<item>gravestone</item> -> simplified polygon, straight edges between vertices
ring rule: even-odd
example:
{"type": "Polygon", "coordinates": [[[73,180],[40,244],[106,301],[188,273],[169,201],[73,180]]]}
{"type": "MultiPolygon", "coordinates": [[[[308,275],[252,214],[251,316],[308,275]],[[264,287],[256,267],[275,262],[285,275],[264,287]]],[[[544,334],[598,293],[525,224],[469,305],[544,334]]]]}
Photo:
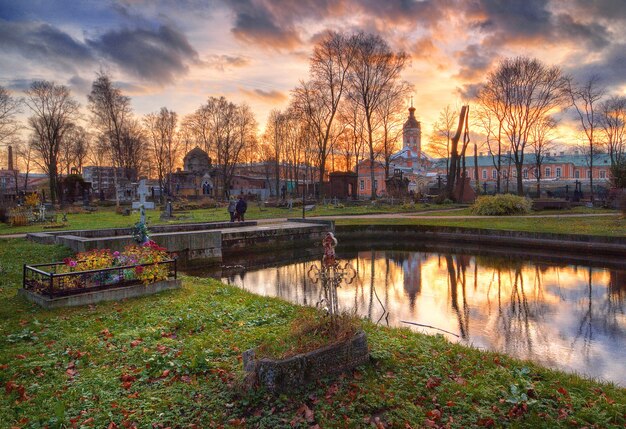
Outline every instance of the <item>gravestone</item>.
{"type": "Polygon", "coordinates": [[[171,201],[168,201],[164,209],[161,213],[160,218],[163,219],[173,219],[174,217],[173,213],[173,209],[171,201]]]}
{"type": "Polygon", "coordinates": [[[132,201],[132,209],[139,209],[142,205],[146,209],[154,209],[155,207],[154,202],[146,201],[146,197],[150,191],[146,185],[146,180],[142,179],[139,183],[137,190],[137,195],[138,193],[140,201],[132,201]]]}

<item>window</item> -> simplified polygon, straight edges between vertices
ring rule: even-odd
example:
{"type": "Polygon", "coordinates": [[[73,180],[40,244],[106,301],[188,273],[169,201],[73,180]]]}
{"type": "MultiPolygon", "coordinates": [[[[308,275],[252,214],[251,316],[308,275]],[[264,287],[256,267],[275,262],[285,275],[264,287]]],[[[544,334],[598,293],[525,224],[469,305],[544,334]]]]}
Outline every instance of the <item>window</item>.
{"type": "Polygon", "coordinates": [[[364,181],[362,178],[360,181],[360,190],[363,191],[365,187],[364,181]]]}
{"type": "Polygon", "coordinates": [[[557,173],[555,173],[557,178],[560,178],[562,173],[561,167],[556,167],[555,172],[557,173]]]}
{"type": "Polygon", "coordinates": [[[599,173],[599,178],[604,179],[606,178],[606,171],[604,170],[600,170],[599,173]]]}
{"type": "Polygon", "coordinates": [[[502,174],[502,177],[506,179],[508,176],[508,170],[503,170],[501,174],[502,174]]]}
{"type": "Polygon", "coordinates": [[[494,169],[492,171],[492,179],[497,179],[497,171],[498,170],[494,169]]]}
{"type": "Polygon", "coordinates": [[[586,175],[588,179],[591,178],[591,170],[587,170],[587,174],[586,175]]]}
{"type": "Polygon", "coordinates": [[[482,171],[482,179],[486,180],[487,178],[487,171],[488,170],[484,169],[482,171]]]}
{"type": "Polygon", "coordinates": [[[523,175],[523,179],[528,179],[528,171],[527,169],[523,169],[522,173],[523,175]]]}
{"type": "Polygon", "coordinates": [[[378,180],[374,180],[374,189],[377,190],[378,188],[378,180]]]}
{"type": "Polygon", "coordinates": [[[545,170],[545,177],[547,178],[551,177],[551,169],[550,167],[546,167],[545,170]]]}
{"type": "Polygon", "coordinates": [[[579,170],[575,170],[574,173],[574,178],[579,179],[580,177],[580,172],[579,170]]]}
{"type": "Polygon", "coordinates": [[[512,172],[512,176],[516,178],[517,176],[517,169],[513,169],[512,172]]]}

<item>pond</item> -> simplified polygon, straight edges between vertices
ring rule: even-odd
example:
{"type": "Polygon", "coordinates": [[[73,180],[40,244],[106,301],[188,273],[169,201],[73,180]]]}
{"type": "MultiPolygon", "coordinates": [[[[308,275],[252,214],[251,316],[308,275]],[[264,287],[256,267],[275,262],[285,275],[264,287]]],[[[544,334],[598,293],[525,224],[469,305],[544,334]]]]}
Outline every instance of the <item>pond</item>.
{"type": "MultiPolygon", "coordinates": [[[[341,310],[355,310],[361,316],[374,322],[392,326],[403,326],[427,333],[445,335],[448,339],[534,361],[543,365],[610,381],[626,387],[626,269],[621,266],[611,268],[525,260],[511,256],[483,256],[446,251],[366,250],[337,255],[344,262],[349,262],[356,273],[351,283],[341,285],[338,293],[341,310]],[[404,323],[411,322],[432,326],[429,328],[404,323]]],[[[305,256],[291,261],[285,259],[273,266],[249,267],[235,266],[213,275],[228,283],[260,295],[275,296],[300,305],[317,305],[322,293],[320,285],[309,278],[308,271],[313,264],[320,264],[319,259],[305,256]]]]}

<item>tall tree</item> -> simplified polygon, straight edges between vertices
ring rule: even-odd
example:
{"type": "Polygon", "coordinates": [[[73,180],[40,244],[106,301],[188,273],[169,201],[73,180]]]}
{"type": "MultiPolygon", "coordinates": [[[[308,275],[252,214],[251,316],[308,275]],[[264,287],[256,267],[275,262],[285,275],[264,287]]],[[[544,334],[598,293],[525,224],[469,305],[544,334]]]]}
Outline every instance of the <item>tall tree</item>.
{"type": "Polygon", "coordinates": [[[547,116],[535,123],[531,129],[529,136],[530,138],[530,146],[534,155],[534,165],[536,181],[536,190],[538,199],[541,195],[542,166],[546,157],[554,146],[554,140],[552,136],[557,124],[553,118],[547,116]]]}
{"type": "Polygon", "coordinates": [[[402,52],[393,52],[383,38],[377,35],[363,33],[359,33],[352,37],[355,54],[350,69],[349,80],[351,88],[350,94],[362,110],[365,117],[370,165],[370,173],[372,186],[371,199],[376,199],[375,174],[375,114],[381,107],[389,87],[394,85],[399,79],[401,72],[404,68],[407,61],[407,55],[402,52]]]}
{"type": "Polygon", "coordinates": [[[597,149],[597,136],[596,131],[600,126],[601,115],[598,106],[606,90],[600,85],[600,81],[598,75],[593,75],[587,79],[584,83],[580,84],[575,83],[571,78],[567,80],[568,85],[567,90],[570,97],[571,103],[578,117],[580,126],[585,136],[587,145],[586,153],[588,158],[588,172],[590,187],[590,197],[592,202],[594,201],[593,178],[593,164],[597,149]]]}
{"type": "Polygon", "coordinates": [[[159,183],[161,204],[163,204],[163,191],[170,195],[171,191],[169,178],[173,170],[178,148],[177,143],[176,131],[177,123],[177,114],[169,110],[165,107],[162,107],[159,112],[151,113],[144,117],[144,123],[147,130],[151,148],[151,153],[159,183]]]}
{"type": "MultiPolygon", "coordinates": [[[[92,114],[92,123],[107,143],[102,147],[106,151],[114,169],[124,169],[127,179],[131,174],[130,169],[136,167],[138,160],[134,155],[137,151],[133,144],[136,140],[131,138],[132,132],[129,124],[132,114],[129,97],[125,96],[119,88],[115,87],[110,76],[106,73],[101,71],[93,82],[91,91],[88,96],[89,108],[92,114]],[[128,143],[132,147],[127,147],[128,143]]],[[[116,204],[119,208],[118,176],[117,171],[114,172],[114,180],[116,191],[116,204]]]]}
{"type": "Polygon", "coordinates": [[[406,101],[413,90],[413,86],[404,80],[387,85],[379,107],[376,112],[375,116],[378,123],[379,146],[383,161],[385,170],[385,177],[389,177],[389,171],[391,159],[391,155],[398,150],[398,141],[402,138],[403,124],[405,119],[406,105],[406,101]]]}
{"type": "Polygon", "coordinates": [[[522,170],[524,163],[525,150],[529,141],[529,135],[534,125],[540,121],[554,109],[564,105],[567,98],[567,80],[558,67],[547,67],[536,59],[525,57],[503,59],[496,69],[488,75],[487,81],[482,90],[489,99],[489,107],[496,115],[502,127],[501,132],[508,140],[512,150],[512,154],[517,174],[517,194],[524,195],[522,170]]]}
{"type": "Polygon", "coordinates": [[[20,112],[20,101],[12,96],[6,88],[0,86],[0,144],[4,144],[10,141],[17,133],[20,127],[16,117],[20,112]]]}
{"type": "Polygon", "coordinates": [[[452,109],[450,105],[446,105],[444,109],[441,111],[437,120],[433,125],[433,130],[431,135],[429,148],[435,155],[446,158],[446,175],[448,174],[450,157],[450,146],[451,140],[454,134],[454,128],[455,122],[458,117],[458,113],[456,109],[452,109]]]}
{"type": "Polygon", "coordinates": [[[59,160],[60,164],[60,171],[66,174],[70,174],[72,168],[77,168],[79,172],[82,171],[83,164],[89,150],[89,136],[84,128],[75,124],[71,124],[68,129],[61,143],[59,160]]]}
{"type": "Polygon", "coordinates": [[[67,87],[47,81],[34,81],[26,92],[25,103],[34,115],[27,120],[33,133],[33,148],[40,160],[40,165],[49,177],[50,195],[52,202],[56,201],[58,181],[58,167],[60,147],[66,133],[70,127],[79,108],[79,104],[71,95],[70,91],[67,87]]]}
{"type": "Polygon", "coordinates": [[[600,123],[602,130],[603,138],[606,150],[609,155],[612,167],[613,166],[626,162],[626,97],[620,96],[613,96],[602,102],[600,106],[600,123]]]}
{"type": "Polygon", "coordinates": [[[332,141],[338,136],[332,132],[337,129],[335,120],[346,86],[348,72],[354,57],[352,39],[344,34],[333,32],[326,32],[321,39],[315,46],[310,61],[310,81],[301,83],[294,93],[294,107],[306,117],[311,129],[315,131],[315,138],[318,148],[318,157],[320,176],[320,196],[322,196],[323,188],[322,184],[325,175],[327,159],[331,149],[332,141]]]}

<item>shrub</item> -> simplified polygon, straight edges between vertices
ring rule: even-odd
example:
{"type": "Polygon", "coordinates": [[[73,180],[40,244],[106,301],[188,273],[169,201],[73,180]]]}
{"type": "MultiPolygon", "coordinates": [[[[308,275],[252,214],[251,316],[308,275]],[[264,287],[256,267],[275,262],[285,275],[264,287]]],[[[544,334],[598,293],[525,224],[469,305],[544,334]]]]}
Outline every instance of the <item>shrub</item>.
{"type": "Polygon", "coordinates": [[[529,199],[511,194],[499,194],[501,195],[489,196],[484,196],[478,197],[476,201],[471,208],[471,213],[477,215],[496,216],[522,214],[528,213],[531,209],[532,203],[529,199]]]}
{"type": "Polygon", "coordinates": [[[24,204],[26,207],[33,208],[39,205],[40,203],[39,195],[35,193],[32,193],[25,196],[24,204]]]}

